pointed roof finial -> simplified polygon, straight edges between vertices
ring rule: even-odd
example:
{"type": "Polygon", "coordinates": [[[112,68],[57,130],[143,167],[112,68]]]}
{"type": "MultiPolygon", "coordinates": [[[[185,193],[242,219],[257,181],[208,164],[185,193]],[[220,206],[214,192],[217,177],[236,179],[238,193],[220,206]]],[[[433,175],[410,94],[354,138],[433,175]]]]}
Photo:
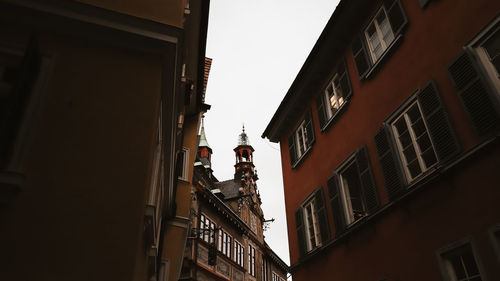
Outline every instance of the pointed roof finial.
{"type": "Polygon", "coordinates": [[[202,123],[201,130],[200,134],[199,147],[210,147],[207,141],[204,128],[204,115],[202,115],[202,123]]]}
{"type": "Polygon", "coordinates": [[[239,136],[238,141],[238,145],[250,145],[248,137],[245,131],[245,127],[243,123],[242,128],[242,132],[239,136]]]}

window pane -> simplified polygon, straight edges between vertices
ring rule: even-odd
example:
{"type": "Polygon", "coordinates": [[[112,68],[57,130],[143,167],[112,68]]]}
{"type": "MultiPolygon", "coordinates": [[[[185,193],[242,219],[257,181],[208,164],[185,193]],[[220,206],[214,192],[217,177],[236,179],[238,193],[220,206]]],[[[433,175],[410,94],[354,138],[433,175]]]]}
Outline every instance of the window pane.
{"type": "Polygon", "coordinates": [[[472,276],[480,274],[479,273],[476,263],[472,254],[472,252],[468,251],[469,252],[464,253],[462,257],[464,265],[467,271],[468,276],[472,276]]]}
{"type": "Polygon", "coordinates": [[[428,167],[429,167],[433,165],[433,164],[437,162],[437,160],[434,152],[432,148],[430,148],[422,154],[422,157],[427,168],[428,167]]]}
{"type": "Polygon", "coordinates": [[[406,123],[404,119],[404,117],[400,117],[395,123],[394,126],[396,127],[398,135],[402,135],[403,133],[407,131],[407,127],[406,123]]]}
{"type": "Polygon", "coordinates": [[[421,119],[421,114],[417,104],[415,103],[407,112],[407,114],[412,124],[416,122],[420,119],[421,119]]]}
{"type": "Polygon", "coordinates": [[[420,118],[420,119],[416,121],[416,122],[412,124],[412,128],[417,138],[422,135],[422,134],[426,132],[426,129],[424,124],[423,119],[420,118]]]}
{"type": "Polygon", "coordinates": [[[402,147],[405,148],[413,144],[412,143],[411,137],[408,131],[403,132],[405,133],[400,134],[399,139],[400,142],[402,147]]]}
{"type": "Polygon", "coordinates": [[[430,148],[432,144],[431,143],[430,139],[427,133],[424,130],[424,134],[417,138],[417,142],[421,151],[425,151],[430,148]]]}
{"type": "Polygon", "coordinates": [[[413,146],[411,145],[407,147],[403,152],[406,159],[407,163],[409,163],[413,161],[417,158],[417,156],[413,146]]]}
{"type": "Polygon", "coordinates": [[[415,159],[414,161],[408,164],[408,166],[407,166],[411,176],[413,178],[417,176],[421,173],[421,169],[417,160],[415,159]]]}
{"type": "Polygon", "coordinates": [[[483,46],[491,59],[497,56],[500,52],[500,32],[498,31],[486,41],[483,46]]]}
{"type": "Polygon", "coordinates": [[[460,256],[454,256],[456,257],[451,257],[449,261],[450,261],[456,279],[462,279],[466,277],[466,274],[462,264],[460,256]]]}

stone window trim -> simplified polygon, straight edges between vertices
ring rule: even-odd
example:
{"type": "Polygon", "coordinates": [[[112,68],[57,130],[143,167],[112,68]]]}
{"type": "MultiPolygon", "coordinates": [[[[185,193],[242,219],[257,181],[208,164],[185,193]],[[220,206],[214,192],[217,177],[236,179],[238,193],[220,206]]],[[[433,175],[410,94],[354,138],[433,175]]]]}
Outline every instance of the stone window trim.
{"type": "MultiPolygon", "coordinates": [[[[472,273],[468,273],[466,279],[459,279],[462,280],[471,280],[475,277],[480,277],[484,281],[489,281],[485,273],[484,267],[480,259],[476,245],[471,235],[460,240],[454,242],[436,250],[436,254],[439,267],[444,281],[458,281],[454,275],[453,277],[454,271],[450,264],[450,259],[455,257],[461,253],[466,253],[472,255],[473,259],[472,261],[475,265],[475,270],[477,270],[477,274],[474,274],[471,278],[472,273]]],[[[462,266],[467,267],[463,263],[462,266]]]]}

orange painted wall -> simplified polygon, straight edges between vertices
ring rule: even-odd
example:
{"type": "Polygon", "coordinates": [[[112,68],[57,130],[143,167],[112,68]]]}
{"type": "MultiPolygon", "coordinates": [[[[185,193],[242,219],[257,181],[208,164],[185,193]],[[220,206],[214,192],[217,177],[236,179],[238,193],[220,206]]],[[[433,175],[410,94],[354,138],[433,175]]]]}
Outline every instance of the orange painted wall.
{"type": "MultiPolygon", "coordinates": [[[[346,49],[344,53],[353,90],[353,97],[346,111],[326,132],[320,133],[315,103],[312,98],[307,108],[311,108],[315,128],[316,140],[310,153],[297,169],[290,168],[287,138],[297,120],[291,126],[280,142],[282,157],[291,264],[297,263],[299,256],[294,213],[303,200],[317,188],[322,185],[327,199],[326,182],[336,167],[358,148],[366,144],[374,173],[379,196],[385,205],[388,201],[373,138],[385,119],[417,89],[434,79],[448,112],[463,151],[467,151],[479,142],[447,73],[447,66],[463,51],[462,47],[495,17],[500,10],[500,3],[486,0],[470,1],[432,1],[423,11],[416,0],[402,0],[409,22],[402,43],[388,59],[372,79],[360,82],[355,70],[351,49],[346,49]]],[[[447,179],[450,183],[443,182],[420,195],[410,205],[410,212],[397,209],[376,220],[375,226],[354,234],[349,241],[317,255],[314,259],[315,265],[295,271],[294,280],[378,280],[392,272],[391,280],[440,280],[435,253],[436,249],[469,234],[486,239],[487,229],[493,222],[500,223],[498,204],[489,198],[482,205],[477,201],[485,193],[498,198],[493,166],[498,168],[500,155],[497,147],[479,163],[474,160],[470,162],[463,172],[450,175],[447,179]],[[476,200],[470,210],[462,208],[470,200],[476,200]],[[361,265],[370,266],[369,270],[358,270],[361,265]],[[477,186],[478,179],[489,184],[477,186]],[[418,225],[428,226],[432,229],[418,229],[418,225]],[[409,272],[413,272],[413,276],[402,276],[409,272]],[[478,233],[470,233],[472,228],[478,233]]],[[[491,257],[493,249],[491,244],[483,244],[484,255],[491,257]]],[[[328,206],[330,229],[334,234],[330,206],[328,206]]],[[[499,273],[490,263],[489,268],[496,272],[498,279],[499,273]]],[[[358,34],[360,30],[353,30],[353,36],[358,34]]]]}

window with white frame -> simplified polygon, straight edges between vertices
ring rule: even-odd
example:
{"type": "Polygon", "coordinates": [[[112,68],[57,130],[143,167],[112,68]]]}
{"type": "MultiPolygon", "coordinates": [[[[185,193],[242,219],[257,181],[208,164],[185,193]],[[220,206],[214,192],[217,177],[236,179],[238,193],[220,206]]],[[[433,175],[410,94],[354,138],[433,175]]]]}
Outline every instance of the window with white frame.
{"type": "Polygon", "coordinates": [[[289,150],[290,156],[291,165],[294,166],[309,150],[311,148],[314,141],[314,130],[311,115],[311,111],[307,112],[302,120],[300,120],[299,124],[292,134],[288,139],[289,150]]]}
{"type": "Polygon", "coordinates": [[[446,280],[453,281],[479,281],[483,280],[478,263],[470,243],[466,243],[456,247],[455,247],[440,254],[440,263],[442,268],[442,272],[446,280]]]}
{"type": "Polygon", "coordinates": [[[325,90],[325,96],[327,103],[326,109],[327,117],[330,118],[338,111],[345,101],[345,94],[342,89],[340,83],[338,74],[336,74],[328,84],[327,88],[325,90]]]}
{"type": "Polygon", "coordinates": [[[500,24],[498,21],[481,39],[475,48],[475,50],[490,79],[497,91],[497,93],[500,93],[500,24]]]}
{"type": "Polygon", "coordinates": [[[186,181],[188,181],[189,165],[189,148],[183,147],[182,148],[179,153],[179,161],[181,161],[180,165],[179,166],[179,172],[178,179],[186,181]]]}
{"type": "Polygon", "coordinates": [[[306,243],[307,250],[309,251],[320,246],[322,241],[321,240],[319,221],[316,213],[317,211],[316,205],[315,198],[310,199],[303,207],[304,213],[305,230],[307,242],[306,243]]]}
{"type": "Polygon", "coordinates": [[[429,135],[427,126],[422,114],[420,106],[418,101],[415,101],[402,112],[393,122],[391,127],[396,140],[397,147],[407,180],[410,182],[434,165],[437,161],[436,153],[429,135]]]}
{"type": "Polygon", "coordinates": [[[256,248],[249,244],[248,247],[248,273],[251,275],[255,277],[256,275],[256,248]]]}
{"type": "Polygon", "coordinates": [[[243,267],[244,265],[244,248],[242,245],[242,244],[235,240],[234,243],[234,253],[233,260],[239,265],[243,267]]]}
{"type": "Polygon", "coordinates": [[[347,224],[350,224],[354,222],[367,215],[367,209],[363,197],[363,189],[357,164],[355,161],[351,161],[347,166],[340,174],[340,182],[342,197],[345,213],[345,219],[347,224]]]}
{"type": "Polygon", "coordinates": [[[395,38],[386,12],[385,8],[382,6],[372,21],[365,30],[365,34],[369,49],[371,58],[373,62],[377,61],[382,55],[395,38]]]}
{"type": "Polygon", "coordinates": [[[268,260],[263,258],[262,261],[262,281],[269,281],[269,276],[270,264],[268,260]]]}
{"type": "Polygon", "coordinates": [[[200,217],[199,238],[203,240],[208,243],[214,243],[215,241],[215,230],[216,226],[215,223],[204,214],[201,214],[200,217]]]}
{"type": "Polygon", "coordinates": [[[231,258],[232,241],[232,237],[225,231],[223,229],[219,229],[218,242],[218,250],[222,252],[224,255],[230,258],[231,258]]]}
{"type": "Polygon", "coordinates": [[[285,281],[285,279],[284,279],[276,273],[273,271],[272,274],[272,281],[285,281]]]}
{"type": "Polygon", "coordinates": [[[379,6],[366,27],[362,29],[359,35],[354,38],[351,47],[356,69],[360,78],[363,79],[372,75],[379,61],[388,54],[390,49],[397,47],[398,43],[402,37],[402,33],[408,22],[401,0],[384,0],[381,6],[379,6]]]}

